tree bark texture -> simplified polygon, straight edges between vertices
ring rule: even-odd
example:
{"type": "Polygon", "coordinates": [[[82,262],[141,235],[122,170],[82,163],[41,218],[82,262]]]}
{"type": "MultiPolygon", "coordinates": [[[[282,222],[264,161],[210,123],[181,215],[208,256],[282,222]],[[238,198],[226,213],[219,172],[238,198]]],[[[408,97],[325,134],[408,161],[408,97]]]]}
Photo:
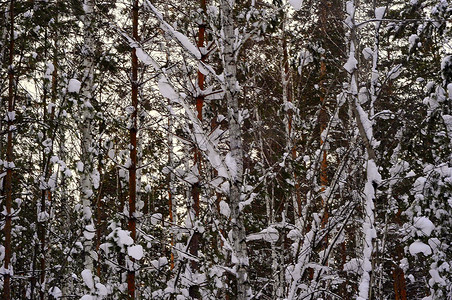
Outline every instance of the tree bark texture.
{"type": "MultiPolygon", "coordinates": [[[[199,174],[198,181],[192,185],[192,208],[194,215],[194,222],[198,221],[200,210],[200,197],[201,187],[199,182],[201,175],[201,160],[202,156],[200,150],[195,147],[194,150],[194,162],[199,174]]],[[[203,120],[203,112],[204,96],[202,93],[204,86],[205,75],[198,69],[197,77],[197,81],[198,88],[195,101],[197,117],[201,125],[203,120]]],[[[197,258],[201,236],[201,235],[197,230],[194,231],[190,246],[190,253],[197,258]]],[[[204,45],[205,35],[205,25],[202,21],[198,26],[198,35],[197,46],[202,53],[204,45]]],[[[194,271],[199,269],[198,262],[194,260],[191,261],[192,270],[194,271]]],[[[205,12],[206,8],[206,0],[200,0],[201,9],[205,12]]],[[[201,61],[205,61],[205,55],[202,54],[201,61]]]]}
{"type": "MultiPolygon", "coordinates": [[[[81,95],[83,102],[81,114],[81,127],[82,138],[81,145],[82,155],[81,159],[83,166],[80,183],[81,187],[81,199],[83,207],[83,220],[84,230],[87,230],[86,226],[91,225],[94,230],[93,211],[92,213],[94,194],[94,185],[91,177],[94,170],[93,137],[93,126],[94,109],[92,105],[93,99],[93,80],[94,60],[93,56],[94,50],[94,43],[93,28],[91,28],[94,11],[94,4],[92,0],[84,0],[84,7],[83,23],[84,31],[84,42],[83,49],[85,57],[83,61],[83,71],[81,95]]],[[[92,253],[93,250],[93,240],[85,238],[84,243],[84,267],[94,272],[92,253]]]]}
{"type": "MultiPolygon", "coordinates": [[[[132,101],[133,113],[131,114],[132,122],[129,132],[130,136],[130,143],[131,147],[130,154],[129,179],[129,206],[128,229],[135,243],[136,237],[136,218],[135,214],[136,208],[136,184],[137,180],[136,176],[137,166],[137,120],[138,112],[137,114],[138,106],[138,60],[136,52],[136,48],[132,48],[132,52],[131,56],[132,60],[132,101]]],[[[131,264],[127,270],[128,295],[129,299],[135,299],[135,270],[134,259],[130,257],[131,264]]],[[[137,41],[139,40],[138,33],[138,0],[134,0],[132,10],[133,38],[137,41]]]]}
{"type": "Polygon", "coordinates": [[[224,37],[221,44],[221,51],[224,68],[225,81],[224,88],[228,111],[229,133],[229,143],[231,156],[235,166],[235,170],[230,174],[231,178],[229,196],[231,211],[231,216],[233,247],[232,262],[236,270],[237,286],[236,296],[238,300],[243,300],[247,298],[248,290],[248,275],[249,261],[247,253],[246,238],[243,216],[240,210],[240,198],[242,190],[243,180],[243,154],[241,132],[241,128],[239,122],[239,106],[238,102],[239,88],[236,76],[237,69],[236,52],[234,48],[235,37],[234,30],[234,18],[233,11],[235,0],[220,0],[221,28],[224,37]]]}
{"type": "Polygon", "coordinates": [[[12,193],[13,185],[12,187],[13,173],[13,139],[14,121],[12,117],[14,110],[14,53],[15,49],[14,44],[14,0],[10,0],[10,7],[9,15],[10,21],[10,32],[9,55],[8,86],[8,102],[7,141],[6,158],[7,164],[4,191],[5,189],[5,204],[6,212],[4,229],[5,239],[5,247],[4,268],[5,270],[3,288],[3,296],[5,300],[11,300],[11,281],[10,266],[12,253],[11,244],[12,217],[11,213],[12,209],[12,193]]]}

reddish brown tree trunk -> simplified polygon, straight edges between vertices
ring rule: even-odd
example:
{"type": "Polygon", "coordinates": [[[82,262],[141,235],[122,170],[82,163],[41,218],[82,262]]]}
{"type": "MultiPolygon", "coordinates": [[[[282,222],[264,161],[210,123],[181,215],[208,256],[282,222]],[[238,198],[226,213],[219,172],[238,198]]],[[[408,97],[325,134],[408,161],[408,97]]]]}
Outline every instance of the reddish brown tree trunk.
{"type": "MultiPolygon", "coordinates": [[[[323,194],[328,184],[327,165],[327,159],[326,146],[324,138],[322,134],[327,127],[328,121],[328,117],[326,109],[326,91],[325,87],[326,65],[323,54],[321,58],[320,75],[320,96],[321,108],[319,117],[320,125],[320,145],[322,150],[321,155],[322,155],[320,169],[320,176],[321,194],[322,192],[321,201],[321,206],[324,211],[321,224],[322,228],[325,228],[328,222],[328,204],[324,195],[323,194]]],[[[321,30],[325,37],[327,36],[327,5],[326,1],[321,1],[321,9],[320,14],[321,30]]],[[[324,242],[322,246],[322,250],[325,249],[328,241],[328,237],[326,235],[324,242]]]]}
{"type": "MultiPolygon", "coordinates": [[[[138,112],[137,114],[138,106],[138,59],[136,53],[136,49],[132,47],[132,106],[134,109],[131,115],[132,121],[132,125],[129,131],[131,148],[130,153],[129,180],[129,206],[128,229],[130,232],[131,236],[134,241],[136,240],[136,218],[135,214],[136,208],[136,185],[137,155],[137,120],[138,112]]],[[[127,280],[128,286],[128,295],[129,299],[135,299],[135,280],[134,259],[130,258],[133,266],[128,266],[127,280]]],[[[133,37],[137,42],[139,40],[138,33],[138,0],[134,0],[132,11],[133,37]]]]}
{"type": "MultiPolygon", "coordinates": [[[[204,90],[204,83],[205,77],[203,73],[198,69],[198,84],[199,92],[196,97],[196,106],[197,116],[198,120],[202,123],[203,119],[202,113],[203,111],[204,95],[200,93],[204,90]]],[[[194,219],[197,220],[199,216],[200,208],[200,185],[198,181],[192,185],[192,191],[191,191],[193,200],[192,207],[195,216],[194,219]]],[[[190,252],[195,258],[198,254],[199,246],[200,239],[201,237],[199,232],[194,232],[191,242],[190,247],[190,252]]],[[[203,54],[202,48],[204,47],[205,35],[205,23],[200,23],[198,27],[198,38],[197,45],[200,50],[203,54]]],[[[194,153],[194,160],[196,165],[198,169],[198,173],[201,174],[201,154],[198,148],[195,148],[194,153]]],[[[192,270],[196,270],[199,268],[198,264],[195,260],[191,260],[192,270]]],[[[206,10],[206,0],[200,0],[200,5],[204,13],[206,10]]],[[[201,61],[205,61],[205,56],[206,55],[202,54],[201,61]]]]}
{"type": "MultiPolygon", "coordinates": [[[[321,102],[320,121],[320,132],[321,136],[320,141],[320,145],[322,149],[322,154],[320,169],[320,178],[321,192],[324,192],[328,184],[327,167],[327,157],[325,141],[322,134],[327,127],[328,119],[326,108],[325,90],[323,86],[324,84],[324,78],[326,74],[326,65],[324,61],[322,61],[321,64],[320,76],[321,94],[320,98],[321,102]]],[[[322,220],[322,228],[326,228],[325,227],[328,221],[328,206],[325,200],[323,194],[322,196],[321,205],[324,210],[324,214],[322,220]]]]}
{"type": "Polygon", "coordinates": [[[406,286],[404,274],[403,270],[400,267],[396,266],[393,271],[394,287],[395,296],[395,300],[405,300],[407,299],[406,286]]]}
{"type": "MultiPolygon", "coordinates": [[[[393,270],[393,273],[395,300],[406,300],[407,298],[406,284],[404,272],[396,263],[393,270]]],[[[396,246],[395,261],[398,262],[402,259],[404,254],[403,247],[399,242],[396,246]]],[[[395,223],[402,227],[402,222],[400,218],[401,214],[400,208],[395,216],[395,223]]]]}

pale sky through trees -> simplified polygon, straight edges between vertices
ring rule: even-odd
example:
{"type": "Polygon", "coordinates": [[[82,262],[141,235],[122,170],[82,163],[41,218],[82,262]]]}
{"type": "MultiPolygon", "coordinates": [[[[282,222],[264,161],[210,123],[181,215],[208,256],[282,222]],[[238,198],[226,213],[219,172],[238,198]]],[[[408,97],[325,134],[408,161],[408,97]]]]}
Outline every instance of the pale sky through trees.
{"type": "Polygon", "coordinates": [[[23,1],[1,1],[0,36],[0,201],[3,213],[0,222],[0,288],[3,299],[175,299],[280,300],[313,299],[419,299],[423,300],[452,299],[452,46],[452,4],[447,0],[390,1],[294,0],[207,0],[189,1],[125,0],[23,1]]]}

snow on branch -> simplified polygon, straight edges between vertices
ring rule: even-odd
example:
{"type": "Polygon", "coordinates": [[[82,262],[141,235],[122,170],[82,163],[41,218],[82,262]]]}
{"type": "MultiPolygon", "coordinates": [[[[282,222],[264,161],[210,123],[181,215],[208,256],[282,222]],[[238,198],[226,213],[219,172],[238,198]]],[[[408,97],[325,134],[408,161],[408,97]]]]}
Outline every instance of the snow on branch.
{"type": "Polygon", "coordinates": [[[216,148],[211,136],[205,133],[199,120],[193,111],[189,106],[182,95],[176,91],[175,87],[170,82],[164,73],[163,74],[158,83],[161,94],[165,97],[181,105],[190,121],[191,121],[193,126],[192,135],[193,141],[206,155],[213,168],[217,170],[219,176],[227,179],[231,179],[231,171],[225,163],[224,159],[221,158],[221,155],[216,148]]]}
{"type": "Polygon", "coordinates": [[[300,10],[303,3],[303,1],[301,0],[288,0],[288,1],[293,8],[294,9],[297,11],[300,10]]]}
{"type": "Polygon", "coordinates": [[[147,0],[146,0],[145,4],[155,15],[162,25],[162,29],[167,33],[185,50],[193,57],[198,60],[199,64],[212,75],[222,84],[224,80],[220,76],[216,74],[212,67],[201,60],[202,56],[201,52],[195,45],[191,43],[187,36],[177,31],[163,19],[163,15],[158,11],[158,9],[147,0]]]}

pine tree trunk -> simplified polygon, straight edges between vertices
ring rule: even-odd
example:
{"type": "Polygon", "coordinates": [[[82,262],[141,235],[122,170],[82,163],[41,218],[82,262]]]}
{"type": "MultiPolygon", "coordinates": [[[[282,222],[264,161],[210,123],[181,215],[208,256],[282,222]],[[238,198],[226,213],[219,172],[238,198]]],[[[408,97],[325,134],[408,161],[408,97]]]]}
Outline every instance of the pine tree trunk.
{"type": "MultiPolygon", "coordinates": [[[[135,243],[136,237],[136,218],[135,214],[136,208],[136,186],[137,180],[136,176],[137,166],[137,138],[138,94],[138,59],[136,53],[136,48],[132,48],[132,100],[133,113],[131,114],[132,122],[129,132],[130,136],[130,143],[131,147],[130,154],[129,179],[129,206],[128,229],[132,238],[135,243]]],[[[133,258],[129,258],[131,262],[127,269],[128,295],[129,299],[135,299],[135,266],[133,258]]],[[[138,0],[134,0],[132,11],[133,37],[137,42],[139,40],[138,33],[138,0]]]]}
{"type": "MultiPolygon", "coordinates": [[[[404,257],[404,249],[403,244],[397,243],[395,251],[395,257],[393,257],[394,262],[393,277],[394,282],[393,283],[394,290],[395,300],[407,300],[407,296],[405,276],[403,269],[399,267],[399,263],[404,257]]],[[[401,216],[401,212],[400,208],[395,216],[395,223],[401,228],[403,224],[400,217],[401,216]]]]}
{"type": "MultiPolygon", "coordinates": [[[[201,125],[203,120],[203,111],[204,95],[201,93],[204,89],[204,81],[205,77],[203,73],[198,69],[198,93],[196,97],[196,105],[197,117],[201,125]]],[[[192,198],[193,200],[192,207],[194,218],[194,222],[198,221],[200,210],[200,188],[199,177],[197,182],[192,185],[192,198]]],[[[201,235],[198,231],[194,231],[192,239],[190,245],[190,252],[194,257],[198,257],[199,244],[201,235]]],[[[205,24],[201,22],[198,26],[198,38],[197,45],[201,52],[204,46],[205,34],[205,24]]],[[[194,162],[200,176],[201,176],[201,153],[199,149],[195,147],[194,152],[194,162]]],[[[197,271],[199,269],[198,262],[192,259],[191,266],[193,271],[197,271]]],[[[200,0],[201,9],[205,12],[206,8],[206,4],[205,0],[200,0]]],[[[189,296],[193,297],[197,294],[198,287],[191,289],[195,292],[189,296]]],[[[202,54],[201,61],[205,61],[205,55],[202,54]]]]}
{"type": "MultiPolygon", "coordinates": [[[[324,55],[322,53],[321,58],[321,62],[319,79],[320,91],[320,101],[321,107],[319,116],[321,157],[320,170],[320,181],[321,203],[321,207],[323,211],[321,226],[323,230],[328,222],[328,205],[325,193],[324,193],[328,185],[327,162],[327,154],[326,133],[328,122],[328,117],[326,107],[326,87],[325,89],[326,64],[324,55]]],[[[321,1],[320,13],[321,31],[326,38],[327,35],[327,8],[328,6],[327,1],[321,1]]],[[[322,246],[322,250],[326,250],[328,239],[326,234],[322,246]]]]}

